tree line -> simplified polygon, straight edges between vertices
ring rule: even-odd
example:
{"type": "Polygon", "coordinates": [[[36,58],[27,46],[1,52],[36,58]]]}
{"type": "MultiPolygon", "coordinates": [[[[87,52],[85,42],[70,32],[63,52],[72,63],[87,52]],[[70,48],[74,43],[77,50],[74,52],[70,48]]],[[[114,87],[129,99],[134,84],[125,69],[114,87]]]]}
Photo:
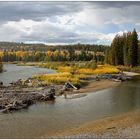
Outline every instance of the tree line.
{"type": "Polygon", "coordinates": [[[54,46],[42,44],[29,44],[10,42],[0,42],[0,56],[3,62],[7,62],[22,61],[28,62],[51,61],[89,61],[94,59],[95,60],[102,63],[104,62],[104,57],[105,51],[108,46],[104,45],[86,44],[79,44],[81,43],[70,45],[56,45],[54,46]]]}
{"type": "Polygon", "coordinates": [[[12,62],[17,61],[32,62],[36,62],[45,61],[43,62],[52,61],[86,61],[95,60],[97,62],[103,63],[104,61],[104,52],[100,52],[86,51],[83,50],[79,51],[72,49],[67,49],[69,50],[65,50],[59,51],[61,50],[51,51],[44,52],[38,51],[21,51],[7,52],[9,51],[0,52],[0,58],[1,58],[3,62],[12,62]]]}
{"type": "Polygon", "coordinates": [[[0,42],[0,50],[3,51],[39,51],[44,52],[49,51],[53,51],[60,50],[58,51],[65,50],[71,50],[69,49],[80,50],[90,51],[101,52],[105,52],[105,51],[108,46],[104,45],[90,44],[83,44],[77,43],[79,44],[62,45],[53,45],[37,44],[30,44],[24,43],[8,42],[0,42]]]}
{"type": "Polygon", "coordinates": [[[88,61],[93,60],[96,62],[103,64],[104,62],[113,65],[119,65],[132,66],[132,67],[140,65],[140,43],[138,40],[138,35],[135,29],[131,32],[123,33],[123,35],[116,35],[111,44],[111,46],[99,45],[91,44],[93,45],[87,44],[83,44],[63,45],[58,45],[54,46],[42,44],[26,44],[22,43],[6,42],[0,42],[0,57],[3,62],[25,61],[26,62],[34,62],[45,61],[43,62],[52,61],[88,61]]]}
{"type": "Polygon", "coordinates": [[[121,65],[130,66],[132,67],[140,65],[140,44],[138,40],[138,35],[135,29],[131,32],[123,33],[123,35],[119,35],[117,34],[113,40],[111,44],[111,48],[110,46],[106,51],[105,58],[105,62],[112,65],[121,65]]]}

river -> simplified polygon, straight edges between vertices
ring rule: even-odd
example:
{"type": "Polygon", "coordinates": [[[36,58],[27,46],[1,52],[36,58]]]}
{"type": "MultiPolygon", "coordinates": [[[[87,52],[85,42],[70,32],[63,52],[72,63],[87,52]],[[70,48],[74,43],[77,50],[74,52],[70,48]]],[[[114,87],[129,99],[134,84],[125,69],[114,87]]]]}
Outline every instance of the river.
{"type": "Polygon", "coordinates": [[[9,83],[14,82],[20,79],[26,79],[33,76],[33,75],[43,73],[55,73],[55,70],[53,70],[45,68],[40,68],[33,66],[18,66],[15,64],[5,64],[3,68],[5,72],[1,73],[0,74],[0,82],[1,80],[4,84],[5,85],[9,85],[9,83]]]}
{"type": "Polygon", "coordinates": [[[140,76],[137,77],[130,81],[124,82],[114,87],[106,89],[89,94],[85,97],[73,99],[65,99],[62,97],[57,97],[54,102],[40,103],[35,104],[30,106],[28,110],[23,110],[19,111],[9,114],[0,114],[0,138],[40,138],[40,136],[62,130],[77,126],[84,123],[91,121],[96,120],[110,116],[117,115],[125,112],[132,111],[136,110],[140,108],[140,76]]]}

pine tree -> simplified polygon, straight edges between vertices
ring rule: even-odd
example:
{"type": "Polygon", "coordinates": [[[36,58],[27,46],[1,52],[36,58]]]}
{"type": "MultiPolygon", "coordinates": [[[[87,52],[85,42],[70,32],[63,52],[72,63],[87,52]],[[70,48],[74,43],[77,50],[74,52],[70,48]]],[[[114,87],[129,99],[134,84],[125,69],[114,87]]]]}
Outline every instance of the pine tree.
{"type": "Polygon", "coordinates": [[[136,30],[134,29],[132,33],[132,47],[131,45],[132,49],[132,51],[131,58],[132,56],[131,61],[131,65],[133,66],[137,66],[138,56],[138,36],[136,30]]]}
{"type": "Polygon", "coordinates": [[[133,52],[132,41],[132,34],[133,33],[129,32],[127,34],[126,46],[127,44],[126,48],[127,52],[126,50],[126,54],[127,66],[131,66],[132,64],[132,58],[133,54],[132,56],[133,52]]]}
{"type": "Polygon", "coordinates": [[[128,66],[129,62],[128,61],[128,33],[124,33],[123,36],[124,43],[122,44],[124,45],[123,48],[123,59],[124,65],[128,66]]]}
{"type": "Polygon", "coordinates": [[[106,64],[110,64],[109,59],[109,54],[110,48],[108,48],[107,50],[106,48],[105,57],[105,62],[106,64]]]}
{"type": "MultiPolygon", "coordinates": [[[[123,65],[130,66],[134,67],[132,66],[137,66],[140,60],[139,61],[140,57],[139,59],[140,56],[138,48],[138,36],[136,31],[134,28],[133,32],[124,33],[123,36],[117,35],[115,37],[112,42],[110,51],[108,52],[111,52],[111,58],[112,56],[111,64],[116,65],[123,65]]],[[[106,61],[108,61],[108,64],[109,62],[108,58],[109,54],[107,51],[107,56],[106,61]]]]}
{"type": "Polygon", "coordinates": [[[117,36],[116,35],[114,39],[113,40],[113,41],[111,45],[112,59],[112,64],[115,65],[116,65],[116,56],[117,58],[116,53],[117,50],[116,49],[116,44],[117,36]]]}
{"type": "Polygon", "coordinates": [[[112,45],[112,53],[113,65],[123,65],[123,37],[118,35],[116,35],[113,41],[111,47],[112,45]]]}
{"type": "Polygon", "coordinates": [[[140,67],[140,42],[138,45],[138,64],[140,67]]]}
{"type": "Polygon", "coordinates": [[[117,44],[118,42],[117,47],[117,57],[118,61],[117,65],[123,65],[124,63],[123,58],[123,54],[124,56],[123,51],[124,41],[123,36],[118,36],[118,40],[117,44]]]}

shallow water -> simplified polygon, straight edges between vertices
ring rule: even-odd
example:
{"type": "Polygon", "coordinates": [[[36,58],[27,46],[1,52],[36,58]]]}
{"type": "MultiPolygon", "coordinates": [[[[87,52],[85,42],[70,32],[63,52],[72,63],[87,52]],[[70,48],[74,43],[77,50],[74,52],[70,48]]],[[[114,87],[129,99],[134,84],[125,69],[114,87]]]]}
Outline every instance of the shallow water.
{"type": "Polygon", "coordinates": [[[122,83],[114,87],[92,93],[80,98],[70,99],[64,99],[64,97],[57,97],[54,102],[42,103],[38,103],[34,105],[30,106],[28,110],[23,110],[9,114],[4,114],[0,115],[0,138],[40,138],[40,136],[62,130],[77,126],[84,123],[95,120],[119,114],[130,111],[133,111],[140,108],[140,78],[138,75],[134,80],[122,83]]]}
{"type": "Polygon", "coordinates": [[[19,79],[25,79],[30,77],[36,74],[43,73],[55,73],[55,71],[50,69],[43,68],[39,68],[32,66],[18,66],[15,64],[5,64],[4,67],[4,71],[5,71],[7,72],[0,73],[0,81],[3,81],[4,85],[8,85],[10,82],[14,82],[18,80],[19,79]]]}

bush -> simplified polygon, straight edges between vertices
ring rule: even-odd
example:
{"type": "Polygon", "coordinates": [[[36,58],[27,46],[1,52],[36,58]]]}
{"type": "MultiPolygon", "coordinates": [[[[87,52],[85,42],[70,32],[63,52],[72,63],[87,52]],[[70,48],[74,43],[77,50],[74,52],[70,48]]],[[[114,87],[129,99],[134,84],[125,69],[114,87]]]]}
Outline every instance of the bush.
{"type": "Polygon", "coordinates": [[[85,66],[87,68],[96,69],[97,68],[97,64],[95,60],[93,60],[91,61],[86,63],[85,66]]]}

